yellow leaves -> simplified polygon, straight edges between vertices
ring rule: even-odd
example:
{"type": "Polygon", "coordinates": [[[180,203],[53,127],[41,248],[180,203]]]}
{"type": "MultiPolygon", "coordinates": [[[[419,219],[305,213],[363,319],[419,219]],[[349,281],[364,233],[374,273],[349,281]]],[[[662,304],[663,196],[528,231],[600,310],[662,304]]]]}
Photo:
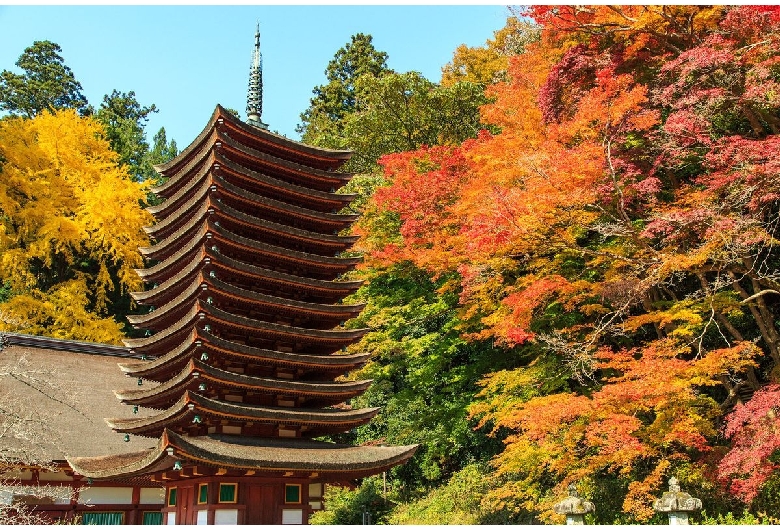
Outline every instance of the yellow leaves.
{"type": "Polygon", "coordinates": [[[758,367],[755,358],[763,355],[761,350],[754,342],[746,341],[738,343],[731,347],[711,350],[696,360],[685,375],[686,379],[690,381],[690,385],[707,386],[720,384],[720,377],[731,374],[742,373],[750,367],[758,367]]]}
{"type": "Polygon", "coordinates": [[[0,304],[0,331],[12,331],[38,335],[45,335],[57,338],[80,340],[120,345],[122,336],[120,325],[110,317],[101,317],[87,310],[89,290],[83,277],[60,284],[46,293],[33,289],[27,294],[16,295],[7,302],[0,304]]]}
{"type": "Polygon", "coordinates": [[[465,81],[487,85],[493,82],[507,70],[508,55],[521,50],[513,49],[534,40],[537,32],[533,26],[515,17],[509,17],[505,27],[495,32],[493,40],[488,39],[485,47],[478,47],[470,48],[463,44],[459,46],[454,53],[453,60],[442,68],[441,86],[451,86],[456,83],[465,81]]]}
{"type": "Polygon", "coordinates": [[[74,338],[85,334],[97,341],[99,336],[115,342],[118,328],[83,308],[90,307],[98,314],[104,314],[112,292],[118,287],[123,290],[139,288],[140,280],[132,270],[143,263],[137,248],[149,242],[141,227],[153,221],[139,204],[145,197],[146,187],[131,180],[125,169],[117,165],[117,155],[111,151],[98,122],[90,118],[82,118],[72,109],[54,113],[44,112],[33,119],[10,118],[0,121],[0,151],[5,159],[0,180],[0,209],[3,214],[0,236],[0,279],[10,283],[13,293],[19,296],[28,293],[27,298],[11,299],[7,308],[17,319],[28,323],[27,331],[48,334],[47,327],[74,338]],[[82,309],[85,313],[81,317],[66,321],[56,315],[48,304],[67,299],[75,314],[82,309]],[[71,332],[61,331],[71,325],[71,332]]]}
{"type": "Polygon", "coordinates": [[[625,331],[632,332],[647,324],[655,324],[666,331],[669,336],[683,340],[688,340],[701,330],[704,321],[701,312],[701,308],[695,307],[694,301],[683,301],[674,304],[667,310],[649,312],[629,317],[623,322],[622,326],[625,331]]]}

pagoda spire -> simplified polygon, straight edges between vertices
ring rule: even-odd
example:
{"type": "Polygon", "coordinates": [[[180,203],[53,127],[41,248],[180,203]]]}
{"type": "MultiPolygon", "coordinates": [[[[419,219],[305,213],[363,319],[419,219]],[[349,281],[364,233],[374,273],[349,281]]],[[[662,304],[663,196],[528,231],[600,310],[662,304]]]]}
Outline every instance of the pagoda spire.
{"type": "Polygon", "coordinates": [[[268,128],[267,124],[263,123],[261,118],[262,112],[263,87],[262,72],[262,54],[260,50],[260,36],[259,23],[258,21],[255,36],[255,46],[253,51],[251,63],[247,97],[247,123],[264,129],[268,128]]]}

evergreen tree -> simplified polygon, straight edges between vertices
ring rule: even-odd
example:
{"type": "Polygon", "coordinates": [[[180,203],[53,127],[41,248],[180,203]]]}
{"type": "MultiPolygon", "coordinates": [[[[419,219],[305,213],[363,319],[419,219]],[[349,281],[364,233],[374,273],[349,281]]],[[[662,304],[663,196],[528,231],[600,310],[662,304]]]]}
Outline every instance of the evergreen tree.
{"type": "Polygon", "coordinates": [[[35,41],[32,46],[27,48],[15,64],[25,72],[21,74],[16,74],[7,70],[0,71],[0,110],[6,111],[13,115],[19,115],[30,118],[38,115],[41,111],[73,108],[83,115],[90,111],[86,97],[82,93],[82,87],[60,54],[61,50],[59,45],[50,41],[35,41]]]}
{"type": "Polygon", "coordinates": [[[113,90],[111,94],[104,96],[103,101],[94,116],[104,125],[106,138],[114,151],[119,154],[119,162],[127,166],[134,179],[141,181],[148,177],[144,172],[144,161],[149,151],[149,146],[145,136],[145,127],[149,115],[158,110],[154,104],[150,106],[141,106],[135,97],[134,90],[126,93],[113,90]]]}
{"type": "Polygon", "coordinates": [[[328,83],[314,88],[309,108],[301,116],[302,123],[296,129],[302,136],[304,143],[336,148],[343,147],[341,139],[342,121],[345,116],[357,110],[361,94],[356,87],[357,80],[362,76],[366,75],[378,78],[392,71],[386,67],[387,53],[376,50],[372,42],[372,36],[359,33],[351,37],[351,41],[338,51],[329,63],[325,72],[328,83]]]}

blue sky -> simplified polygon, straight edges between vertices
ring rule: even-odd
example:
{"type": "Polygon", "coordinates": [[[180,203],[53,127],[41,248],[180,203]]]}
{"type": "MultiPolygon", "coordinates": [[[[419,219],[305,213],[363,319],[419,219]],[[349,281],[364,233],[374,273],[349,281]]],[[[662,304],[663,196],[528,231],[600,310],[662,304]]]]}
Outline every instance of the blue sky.
{"type": "Polygon", "coordinates": [[[245,114],[247,84],[256,21],[260,22],[264,72],[263,120],[275,131],[298,140],[295,129],[300,113],[307,108],[314,87],[325,82],[324,72],[328,62],[357,32],[372,34],[376,48],[389,54],[388,66],[399,72],[416,70],[432,81],[440,81],[441,67],[450,61],[457,45],[482,46],[505,22],[509,10],[503,5],[388,5],[343,5],[127,6],[0,6],[0,68],[20,72],[14,64],[25,48],[37,40],[49,40],[60,44],[65,63],[72,69],[88,100],[96,107],[111,90],[134,91],[141,105],[155,104],[159,109],[146,127],[149,137],[164,125],[169,139],[174,138],[181,150],[203,129],[217,102],[245,114]]]}

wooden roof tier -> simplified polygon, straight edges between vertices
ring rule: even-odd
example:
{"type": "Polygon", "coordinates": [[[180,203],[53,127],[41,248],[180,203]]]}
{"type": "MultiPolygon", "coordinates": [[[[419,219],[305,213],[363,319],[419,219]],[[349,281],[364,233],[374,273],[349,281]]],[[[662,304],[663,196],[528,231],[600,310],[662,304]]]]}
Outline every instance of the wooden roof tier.
{"type": "Polygon", "coordinates": [[[207,142],[209,136],[215,128],[219,128],[223,126],[231,131],[231,135],[243,143],[283,159],[295,161],[303,165],[324,170],[335,170],[351,157],[351,151],[325,149],[300,143],[268,131],[257,128],[246,124],[229,113],[222,105],[217,105],[209,121],[199,135],[180,153],[169,162],[155,166],[156,170],[164,176],[168,176],[180,169],[194,154],[199,149],[207,142]]]}
{"type": "Polygon", "coordinates": [[[243,392],[261,393],[276,396],[283,396],[294,399],[301,398],[321,406],[334,405],[355,397],[367,389],[372,381],[302,381],[265,377],[256,377],[232,372],[210,366],[204,362],[191,359],[178,375],[158,385],[143,385],[139,387],[115,391],[117,398],[124,404],[139,405],[155,409],[168,408],[178,401],[186,391],[197,392],[202,382],[207,385],[206,395],[211,395],[226,389],[233,389],[243,392]]]}
{"type": "Polygon", "coordinates": [[[152,188],[152,192],[165,199],[175,196],[194,174],[215,157],[219,156],[223,161],[229,161],[249,171],[265,175],[274,180],[294,187],[308,189],[314,192],[333,192],[342,187],[353,177],[349,174],[325,172],[319,171],[271,157],[260,152],[242,145],[223,133],[215,130],[207,139],[200,150],[193,154],[187,163],[174,173],[167,175],[169,179],[164,183],[152,188]]]}
{"type": "Polygon", "coordinates": [[[292,275],[248,264],[219,254],[206,246],[198,258],[190,260],[183,269],[160,284],[144,292],[134,292],[130,294],[138,304],[145,305],[164,305],[177,296],[193,277],[198,274],[216,278],[230,278],[230,284],[250,287],[253,291],[265,293],[284,292],[288,297],[304,301],[316,301],[320,303],[333,303],[353,293],[362,285],[362,281],[337,281],[321,280],[292,275]]]}
{"type": "Polygon", "coordinates": [[[261,152],[236,141],[228,135],[218,131],[216,148],[228,158],[243,166],[253,170],[267,174],[272,177],[294,185],[302,186],[313,190],[334,192],[349,182],[353,174],[329,172],[307,167],[284,160],[261,152]]]}
{"type": "Polygon", "coordinates": [[[292,370],[301,373],[306,377],[313,373],[320,373],[324,378],[332,379],[364,364],[370,357],[371,353],[317,355],[313,354],[285,352],[254,347],[220,338],[199,328],[195,328],[192,335],[185,338],[182,343],[165,355],[148,361],[132,361],[119,364],[120,369],[127,375],[157,382],[164,381],[174,374],[178,374],[189,360],[202,358],[204,352],[209,358],[242,363],[248,363],[292,370]]]}
{"type": "Polygon", "coordinates": [[[218,177],[241,190],[305,210],[323,213],[331,213],[342,208],[355,199],[356,195],[314,190],[306,187],[288,183],[243,166],[228,159],[220,152],[208,152],[194,161],[190,172],[176,178],[180,185],[170,197],[166,197],[164,203],[146,208],[158,222],[163,221],[184,204],[207,182],[211,184],[218,177]]]}
{"type": "Polygon", "coordinates": [[[175,252],[176,247],[198,230],[208,220],[219,226],[224,226],[236,232],[242,232],[252,239],[263,240],[284,248],[325,256],[333,256],[346,250],[357,240],[357,236],[342,236],[312,232],[265,220],[235,209],[221,202],[220,198],[203,197],[198,209],[194,211],[187,221],[162,240],[151,246],[139,248],[140,252],[148,259],[163,260],[175,252]]]}
{"type": "Polygon", "coordinates": [[[324,234],[335,234],[351,225],[358,217],[354,214],[337,214],[312,210],[289,204],[247,191],[212,173],[201,185],[190,198],[161,221],[144,229],[149,236],[161,241],[188,221],[189,215],[199,207],[202,200],[210,194],[237,210],[245,212],[249,211],[254,216],[267,221],[286,224],[287,226],[324,234]]]}
{"type": "Polygon", "coordinates": [[[233,314],[215,307],[210,304],[196,301],[185,315],[168,327],[155,334],[144,338],[132,339],[123,339],[124,344],[136,354],[159,357],[161,352],[179,344],[181,337],[191,333],[195,326],[207,331],[215,330],[217,335],[228,330],[259,340],[293,343],[313,353],[326,354],[348,346],[360,340],[369,330],[365,329],[313,329],[263,321],[233,314]]]}
{"type": "Polygon", "coordinates": [[[78,474],[98,479],[112,479],[167,472],[161,479],[175,480],[179,477],[170,471],[178,461],[184,470],[192,466],[204,466],[242,470],[251,469],[261,476],[284,477],[288,471],[318,474],[323,481],[347,480],[376,474],[409,460],[417,449],[417,445],[392,447],[380,446],[354,446],[304,439],[262,438],[228,435],[185,436],[166,429],[155,447],[146,451],[99,457],[68,458],[70,465],[78,474]]]}
{"type": "Polygon", "coordinates": [[[252,309],[253,318],[273,322],[282,314],[285,318],[304,319],[317,329],[328,329],[358,315],[365,304],[352,305],[309,303],[286,298],[268,295],[233,286],[216,278],[210,278],[200,273],[194,277],[188,286],[184,285],[178,296],[162,306],[146,314],[128,316],[128,321],[134,326],[154,330],[159,330],[175,322],[188,311],[195,299],[219,308],[223,304],[219,302],[242,304],[252,309]]]}
{"type": "Polygon", "coordinates": [[[155,265],[136,271],[144,281],[162,282],[173,276],[199,255],[203,256],[207,247],[216,253],[257,266],[273,269],[284,268],[286,272],[311,278],[331,280],[348,271],[363,260],[359,257],[338,257],[324,256],[293,250],[259,241],[233,233],[208,217],[179,247],[175,252],[155,265]]]}
{"type": "Polygon", "coordinates": [[[304,430],[308,436],[317,436],[347,431],[369,422],[378,412],[378,408],[355,409],[312,409],[270,406],[263,406],[215,400],[194,392],[186,391],[174,405],[162,412],[152,416],[125,418],[111,418],[105,419],[109,426],[118,432],[126,433],[149,437],[159,437],[166,427],[181,432],[207,434],[209,428],[219,425],[224,421],[240,424],[244,423],[259,424],[280,425],[304,430]]]}

